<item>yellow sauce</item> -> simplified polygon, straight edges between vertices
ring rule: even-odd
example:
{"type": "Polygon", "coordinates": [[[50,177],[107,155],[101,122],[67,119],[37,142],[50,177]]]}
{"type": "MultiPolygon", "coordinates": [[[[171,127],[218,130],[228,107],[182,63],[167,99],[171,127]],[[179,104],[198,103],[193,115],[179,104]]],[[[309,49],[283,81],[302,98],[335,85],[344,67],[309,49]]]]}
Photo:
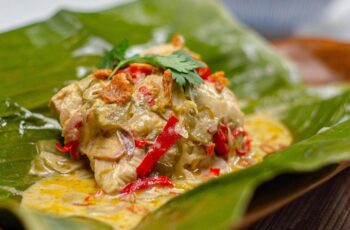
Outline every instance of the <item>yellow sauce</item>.
{"type": "MultiPolygon", "coordinates": [[[[49,177],[39,181],[24,192],[21,205],[24,207],[49,213],[62,216],[82,216],[96,219],[110,224],[116,229],[130,229],[137,225],[142,218],[163,204],[168,200],[194,187],[204,181],[214,177],[207,170],[191,180],[173,180],[174,188],[154,188],[127,195],[110,195],[102,194],[96,184],[92,174],[89,170],[84,169],[80,169],[69,174],[53,174],[49,177]]],[[[255,115],[246,117],[245,126],[252,139],[253,152],[248,157],[237,157],[230,164],[232,171],[244,168],[261,161],[267,154],[278,151],[290,145],[292,141],[292,137],[288,129],[279,122],[264,115],[255,115]]]]}

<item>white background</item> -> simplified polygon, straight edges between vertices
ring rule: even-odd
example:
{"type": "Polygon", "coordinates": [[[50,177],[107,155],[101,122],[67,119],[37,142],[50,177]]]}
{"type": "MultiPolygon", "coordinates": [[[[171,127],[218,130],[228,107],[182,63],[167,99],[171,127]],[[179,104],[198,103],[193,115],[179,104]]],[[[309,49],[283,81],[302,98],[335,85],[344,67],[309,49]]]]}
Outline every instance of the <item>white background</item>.
{"type": "MultiPolygon", "coordinates": [[[[130,0],[0,0],[0,33],[36,21],[44,19],[50,16],[58,10],[64,8],[86,11],[93,11],[105,8],[112,5],[120,4],[130,0]]],[[[327,36],[350,41],[350,0],[330,0],[331,4],[323,11],[319,13],[319,17],[309,22],[305,22],[305,24],[299,28],[296,28],[295,33],[299,35],[318,36],[327,36]]],[[[293,0],[279,0],[282,1],[290,1],[293,5],[293,0]]]]}
{"type": "Polygon", "coordinates": [[[65,8],[87,11],[93,11],[105,8],[111,5],[121,4],[119,3],[127,2],[127,0],[0,0],[0,32],[6,31],[26,24],[35,21],[47,18],[53,14],[60,9],[65,8]]]}

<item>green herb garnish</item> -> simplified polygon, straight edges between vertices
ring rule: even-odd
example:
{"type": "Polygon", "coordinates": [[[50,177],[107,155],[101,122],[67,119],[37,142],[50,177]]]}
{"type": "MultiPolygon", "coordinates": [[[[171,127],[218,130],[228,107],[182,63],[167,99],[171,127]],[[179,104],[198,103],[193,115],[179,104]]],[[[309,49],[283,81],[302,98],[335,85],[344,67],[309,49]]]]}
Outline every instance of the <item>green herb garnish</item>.
{"type": "Polygon", "coordinates": [[[134,63],[144,63],[151,64],[160,68],[164,69],[168,69],[172,71],[172,77],[182,88],[188,83],[191,87],[195,84],[199,84],[204,82],[195,70],[196,68],[205,66],[202,63],[192,58],[187,51],[183,50],[179,50],[174,52],[170,55],[166,56],[154,55],[146,55],[142,57],[137,55],[129,58],[125,58],[125,53],[128,47],[123,41],[122,43],[120,43],[103,57],[101,61],[103,67],[114,68],[110,76],[111,77],[119,70],[129,64],[134,63]]]}
{"type": "Polygon", "coordinates": [[[124,39],[119,43],[111,50],[105,53],[105,54],[102,58],[97,66],[99,68],[113,68],[121,61],[125,59],[125,55],[127,50],[129,47],[129,43],[127,39],[124,39]]]}

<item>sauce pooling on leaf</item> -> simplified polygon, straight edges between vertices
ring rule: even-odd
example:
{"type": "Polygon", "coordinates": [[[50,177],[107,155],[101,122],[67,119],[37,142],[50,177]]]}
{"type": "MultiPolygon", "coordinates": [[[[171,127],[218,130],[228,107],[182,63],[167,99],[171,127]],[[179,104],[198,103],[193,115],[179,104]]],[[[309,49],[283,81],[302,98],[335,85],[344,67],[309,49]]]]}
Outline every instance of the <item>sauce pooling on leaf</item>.
{"type": "MultiPolygon", "coordinates": [[[[55,141],[47,141],[39,143],[39,154],[37,158],[33,163],[31,174],[46,175],[48,177],[39,181],[24,192],[21,206],[32,209],[62,216],[83,216],[96,219],[110,224],[116,229],[131,229],[138,224],[144,216],[153,211],[170,199],[193,188],[199,184],[223,174],[245,168],[249,166],[260,162],[267,155],[280,150],[290,145],[292,140],[291,135],[287,129],[279,122],[266,115],[254,115],[246,117],[245,126],[246,130],[251,133],[252,143],[252,152],[245,156],[237,156],[233,158],[228,162],[221,158],[218,158],[214,165],[206,170],[191,174],[192,178],[173,178],[171,182],[173,186],[151,186],[145,189],[129,193],[111,195],[102,192],[95,180],[91,170],[87,168],[84,159],[76,160],[71,159],[68,155],[63,155],[55,149],[55,141]]],[[[168,181],[164,180],[160,182],[168,183],[168,181]]]]}
{"type": "Polygon", "coordinates": [[[170,199],[208,180],[260,162],[267,155],[278,151],[289,145],[292,139],[287,129],[280,123],[268,117],[260,115],[247,117],[244,122],[244,116],[234,95],[227,87],[229,83],[223,71],[212,73],[210,69],[197,55],[186,48],[181,37],[177,36],[173,38],[173,43],[153,47],[137,56],[126,58],[127,43],[123,42],[107,54],[100,63],[100,68],[82,80],[73,83],[60,90],[51,100],[50,106],[56,113],[62,127],[63,145],[56,141],[39,143],[39,154],[33,163],[31,173],[46,177],[25,191],[21,206],[65,216],[84,216],[97,219],[111,224],[118,229],[131,229],[146,215],[170,199]]]}

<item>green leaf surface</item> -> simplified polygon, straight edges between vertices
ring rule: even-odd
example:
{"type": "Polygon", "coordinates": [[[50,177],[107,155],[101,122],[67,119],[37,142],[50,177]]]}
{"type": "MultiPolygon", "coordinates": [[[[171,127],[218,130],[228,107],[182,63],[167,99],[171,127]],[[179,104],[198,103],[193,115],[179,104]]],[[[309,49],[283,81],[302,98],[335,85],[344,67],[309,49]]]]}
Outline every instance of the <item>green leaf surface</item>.
{"type": "MultiPolygon", "coordinates": [[[[0,34],[0,166],[0,221],[8,221],[7,216],[12,215],[14,224],[22,223],[28,229],[92,229],[109,228],[98,222],[85,219],[55,217],[23,210],[14,205],[3,205],[3,201],[10,198],[19,201],[21,192],[40,178],[29,174],[32,160],[37,153],[36,141],[48,139],[59,139],[60,131],[47,108],[48,101],[55,92],[65,85],[88,74],[97,64],[104,52],[126,37],[134,45],[128,48],[130,53],[168,39],[172,33],[178,32],[184,36],[188,47],[201,55],[212,71],[224,70],[231,81],[230,87],[239,98],[245,102],[245,111],[250,113],[273,108],[276,114],[293,132],[296,144],[286,150],[268,158],[261,164],[217,179],[201,186],[173,200],[148,217],[139,225],[138,229],[160,229],[164,228],[193,229],[225,229],[229,226],[236,226],[242,217],[256,186],[282,173],[311,171],[328,164],[350,158],[349,93],[345,91],[336,96],[325,98],[311,92],[307,88],[300,85],[298,76],[289,63],[274,53],[266,43],[253,32],[238,23],[214,0],[185,0],[171,1],[141,0],[98,12],[82,13],[63,10],[47,20],[12,31],[0,34]]],[[[110,63],[112,59],[124,60],[127,44],[122,42],[118,48],[105,56],[99,66],[108,67],[117,63],[110,63]]],[[[196,75],[192,69],[200,63],[192,63],[185,67],[172,66],[173,76],[177,84],[184,85],[187,81],[181,73],[186,72],[196,75]]],[[[201,79],[191,76],[192,84],[200,83],[201,79]]],[[[171,66],[166,60],[156,60],[166,66],[171,66]]]]}
{"type": "MultiPolygon", "coordinates": [[[[349,106],[350,101],[347,94],[331,99],[334,101],[328,101],[328,105],[337,111],[337,115],[346,121],[332,127],[309,138],[303,140],[283,151],[267,158],[261,163],[247,169],[221,177],[221,178],[202,185],[172,200],[146,218],[137,228],[138,229],[194,229],[227,229],[231,226],[237,226],[243,215],[255,188],[260,184],[274,177],[283,173],[296,172],[300,173],[312,171],[320,168],[323,166],[350,158],[350,143],[348,140],[350,136],[350,121],[343,109],[349,106]],[[346,104],[340,105],[332,102],[346,99],[346,104]]],[[[323,122],[305,123],[309,120],[303,119],[292,124],[302,125],[307,131],[309,127],[314,131],[322,129],[323,122]]],[[[324,119],[330,121],[335,121],[330,113],[324,116],[323,111],[315,109],[313,115],[315,119],[324,119]]],[[[321,108],[325,101],[320,101],[312,106],[316,108],[321,108]]],[[[308,105],[298,107],[302,112],[310,106],[308,105]]],[[[292,108],[290,112],[292,114],[296,108],[292,108]]],[[[291,116],[289,122],[294,122],[291,116]]]]}
{"type": "Polygon", "coordinates": [[[12,202],[6,202],[0,205],[0,216],[3,218],[0,218],[0,226],[6,229],[23,229],[48,230],[64,230],[68,229],[83,230],[110,230],[113,228],[106,224],[97,221],[92,219],[77,217],[62,218],[49,215],[19,208],[18,205],[12,202]]]}
{"type": "Polygon", "coordinates": [[[36,142],[40,140],[51,139],[57,139],[60,135],[60,130],[59,125],[56,121],[38,114],[32,113],[12,102],[5,100],[7,101],[0,101],[0,173],[0,201],[6,198],[11,198],[20,199],[20,193],[40,178],[30,174],[31,163],[37,153],[37,149],[36,142]]]}
{"type": "Polygon", "coordinates": [[[97,66],[99,68],[114,68],[118,63],[119,62],[124,60],[125,58],[126,52],[129,47],[129,43],[127,39],[124,39],[119,43],[111,50],[105,53],[104,55],[97,66]]]}
{"type": "Polygon", "coordinates": [[[1,85],[0,98],[10,98],[28,109],[38,109],[46,106],[49,99],[55,91],[72,80],[82,77],[97,64],[103,52],[122,39],[127,38],[131,44],[138,44],[131,49],[154,44],[159,37],[167,38],[176,31],[184,36],[188,47],[201,54],[203,59],[214,70],[222,70],[226,71],[231,80],[231,87],[240,98],[256,99],[272,93],[281,88],[289,87],[294,84],[295,76],[294,72],[288,67],[286,62],[273,53],[261,39],[257,38],[254,34],[237,23],[220,5],[211,0],[169,1],[143,0],[95,13],[78,13],[65,10],[61,11],[49,20],[5,33],[0,35],[1,50],[0,55],[0,76],[3,81],[1,85]],[[181,17],[177,16],[181,11],[181,17]]]}
{"type": "Polygon", "coordinates": [[[285,111],[280,111],[280,116],[282,121],[288,126],[290,130],[294,133],[295,141],[299,141],[312,136],[321,130],[329,128],[338,123],[346,120],[350,119],[350,92],[348,91],[341,94],[341,95],[317,101],[314,100],[310,101],[299,102],[299,104],[290,105],[289,108],[284,110],[285,111]]]}

